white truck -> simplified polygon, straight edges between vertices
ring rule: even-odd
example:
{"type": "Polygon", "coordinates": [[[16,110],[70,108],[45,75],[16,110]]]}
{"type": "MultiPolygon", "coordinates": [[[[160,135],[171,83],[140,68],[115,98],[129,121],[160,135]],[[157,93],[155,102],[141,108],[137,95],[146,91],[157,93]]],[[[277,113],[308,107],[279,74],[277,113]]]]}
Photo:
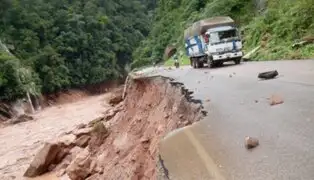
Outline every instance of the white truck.
{"type": "Polygon", "coordinates": [[[216,66],[221,66],[225,62],[229,61],[233,61],[237,64],[240,64],[243,55],[242,48],[242,43],[239,31],[235,24],[234,20],[227,16],[220,16],[202,20],[197,22],[185,30],[184,34],[185,42],[186,52],[190,59],[191,66],[195,68],[199,68],[203,67],[206,62],[210,68],[216,66]]]}

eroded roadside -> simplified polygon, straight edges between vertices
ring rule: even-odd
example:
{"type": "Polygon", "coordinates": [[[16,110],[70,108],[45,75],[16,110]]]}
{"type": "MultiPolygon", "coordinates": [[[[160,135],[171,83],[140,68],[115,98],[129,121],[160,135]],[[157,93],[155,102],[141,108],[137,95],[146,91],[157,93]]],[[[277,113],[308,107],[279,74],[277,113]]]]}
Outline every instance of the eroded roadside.
{"type": "Polygon", "coordinates": [[[77,125],[81,123],[86,123],[95,118],[99,117],[109,106],[106,102],[107,94],[103,95],[86,98],[75,103],[61,105],[48,108],[39,113],[34,115],[35,120],[3,128],[0,128],[0,142],[1,146],[0,151],[0,180],[22,179],[22,176],[38,149],[41,148],[44,142],[49,141],[62,133],[73,129],[77,125]]]}
{"type": "Polygon", "coordinates": [[[36,121],[20,124],[15,127],[11,126],[1,130],[3,144],[13,140],[13,136],[17,137],[17,141],[1,151],[2,156],[7,159],[1,169],[4,175],[1,179],[21,179],[24,172],[29,169],[28,173],[35,175],[36,167],[39,167],[41,172],[53,172],[52,176],[47,174],[35,179],[71,179],[76,180],[85,179],[167,179],[167,169],[163,166],[161,157],[159,156],[160,140],[169,133],[176,129],[190,125],[198,121],[204,116],[200,102],[194,100],[191,96],[192,92],[185,88],[182,83],[176,82],[172,79],[160,76],[153,77],[131,78],[126,88],[125,99],[121,102],[117,101],[111,109],[103,100],[106,95],[91,100],[65,105],[69,107],[54,107],[47,110],[46,114],[42,113],[36,115],[36,121]],[[28,167],[34,157],[34,153],[38,153],[44,142],[54,142],[55,153],[54,157],[41,156],[39,166],[37,160],[28,167]],[[61,141],[52,141],[52,139],[64,139],[61,141]],[[83,139],[84,144],[77,144],[83,139]],[[80,127],[74,127],[80,123],[80,127]],[[47,159],[51,160],[48,165],[47,159]]]}

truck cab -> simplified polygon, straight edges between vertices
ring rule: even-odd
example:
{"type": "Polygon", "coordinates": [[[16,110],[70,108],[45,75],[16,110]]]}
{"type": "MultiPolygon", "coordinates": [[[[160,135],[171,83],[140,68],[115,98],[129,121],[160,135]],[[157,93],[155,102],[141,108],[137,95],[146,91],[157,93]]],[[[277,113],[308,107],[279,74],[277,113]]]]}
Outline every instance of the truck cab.
{"type": "Polygon", "coordinates": [[[204,45],[206,50],[205,51],[205,52],[208,56],[208,64],[213,65],[217,64],[220,65],[225,62],[229,61],[233,61],[237,64],[239,64],[243,55],[242,48],[242,42],[237,28],[230,26],[221,26],[223,27],[211,28],[213,29],[208,29],[205,34],[207,40],[204,45]]]}
{"type": "Polygon", "coordinates": [[[196,23],[185,33],[186,41],[186,45],[187,55],[190,57],[191,65],[196,68],[203,67],[204,63],[207,63],[209,67],[220,66],[225,62],[232,61],[236,64],[240,63],[243,56],[242,47],[242,43],[239,31],[235,25],[233,20],[229,17],[216,17],[209,19],[200,21],[196,23]]]}

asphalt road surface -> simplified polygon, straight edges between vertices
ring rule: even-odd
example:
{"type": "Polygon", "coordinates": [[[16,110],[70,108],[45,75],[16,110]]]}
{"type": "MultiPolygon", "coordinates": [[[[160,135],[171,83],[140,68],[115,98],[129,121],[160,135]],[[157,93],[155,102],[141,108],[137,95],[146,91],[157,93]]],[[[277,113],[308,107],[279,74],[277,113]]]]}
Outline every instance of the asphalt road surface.
{"type": "Polygon", "coordinates": [[[210,69],[206,68],[200,69],[193,69],[187,66],[182,68],[169,70],[164,68],[154,69],[154,73],[172,77],[185,84],[187,88],[195,92],[194,97],[203,101],[203,104],[208,113],[206,118],[190,127],[172,133],[163,140],[161,146],[161,155],[168,170],[170,178],[176,180],[202,180],[208,179],[231,180],[314,180],[314,61],[308,60],[306,61],[287,61],[242,63],[241,65],[210,69]],[[269,70],[278,70],[279,74],[278,78],[272,80],[262,81],[257,78],[257,73],[269,70]],[[244,140],[246,136],[257,137],[261,145],[252,150],[247,150],[244,146],[244,140]],[[274,94],[281,96],[284,100],[283,104],[275,106],[269,106],[269,98],[274,94]]]}

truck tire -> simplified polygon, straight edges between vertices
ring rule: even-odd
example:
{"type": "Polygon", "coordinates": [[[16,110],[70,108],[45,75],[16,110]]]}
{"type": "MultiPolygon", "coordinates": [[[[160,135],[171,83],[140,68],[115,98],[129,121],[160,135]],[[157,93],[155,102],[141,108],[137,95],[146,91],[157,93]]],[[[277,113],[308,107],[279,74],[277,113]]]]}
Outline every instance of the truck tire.
{"type": "Polygon", "coordinates": [[[197,61],[197,60],[193,58],[192,62],[193,64],[193,68],[196,69],[198,68],[197,61]]]}
{"type": "Polygon", "coordinates": [[[223,61],[218,61],[216,63],[215,61],[215,65],[218,67],[221,67],[223,65],[223,61]]]}
{"type": "Polygon", "coordinates": [[[193,58],[190,58],[190,64],[192,68],[193,66],[193,58]]]}
{"type": "Polygon", "coordinates": [[[198,66],[199,68],[203,68],[204,67],[204,63],[202,62],[198,62],[198,66]]]}
{"type": "Polygon", "coordinates": [[[209,68],[213,68],[215,65],[215,64],[212,57],[210,57],[212,56],[208,57],[208,66],[209,68]]]}
{"type": "Polygon", "coordinates": [[[237,65],[241,63],[241,58],[236,58],[238,59],[234,60],[235,64],[237,65]]]}
{"type": "Polygon", "coordinates": [[[269,79],[272,79],[279,75],[278,71],[276,70],[272,71],[271,71],[260,73],[258,74],[258,78],[263,79],[267,79],[265,80],[269,79]]]}

